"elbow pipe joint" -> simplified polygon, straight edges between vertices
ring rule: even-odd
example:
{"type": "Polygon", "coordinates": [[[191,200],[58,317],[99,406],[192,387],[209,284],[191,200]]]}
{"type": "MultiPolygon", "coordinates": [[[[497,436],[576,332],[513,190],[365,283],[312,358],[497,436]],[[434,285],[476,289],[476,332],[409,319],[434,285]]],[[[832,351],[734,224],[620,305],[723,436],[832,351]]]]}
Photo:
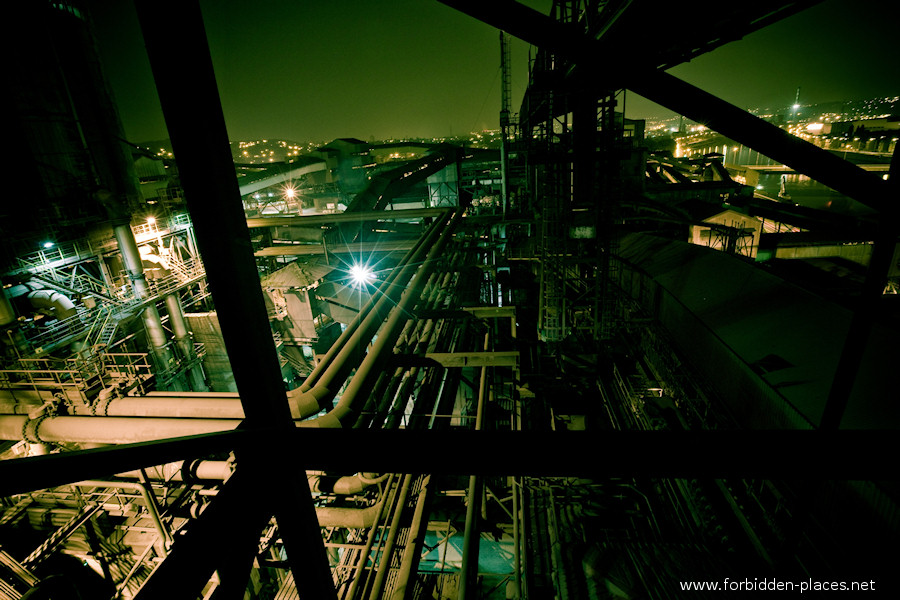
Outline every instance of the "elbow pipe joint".
{"type": "Polygon", "coordinates": [[[311,416],[322,410],[327,402],[333,399],[335,393],[324,386],[316,386],[311,389],[304,391],[300,388],[291,391],[287,393],[291,415],[293,419],[303,419],[311,416]]]}

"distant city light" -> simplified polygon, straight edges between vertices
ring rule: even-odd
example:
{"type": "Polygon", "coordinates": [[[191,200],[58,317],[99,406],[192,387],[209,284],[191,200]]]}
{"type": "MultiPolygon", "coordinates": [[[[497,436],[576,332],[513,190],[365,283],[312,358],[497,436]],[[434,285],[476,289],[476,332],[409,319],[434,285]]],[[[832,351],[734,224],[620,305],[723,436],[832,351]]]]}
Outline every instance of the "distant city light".
{"type": "Polygon", "coordinates": [[[800,108],[800,105],[798,104],[793,104],[792,107],[793,110],[796,110],[800,108]]]}
{"type": "Polygon", "coordinates": [[[361,287],[375,279],[375,275],[373,271],[366,266],[358,265],[354,265],[350,267],[349,271],[352,281],[356,286],[361,287]]]}

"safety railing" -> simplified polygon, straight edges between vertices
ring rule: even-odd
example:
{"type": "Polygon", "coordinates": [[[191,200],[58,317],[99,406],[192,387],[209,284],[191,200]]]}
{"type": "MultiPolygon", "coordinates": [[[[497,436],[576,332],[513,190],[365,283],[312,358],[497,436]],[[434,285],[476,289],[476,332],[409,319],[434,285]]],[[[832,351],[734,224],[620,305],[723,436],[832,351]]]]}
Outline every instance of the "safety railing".
{"type": "Polygon", "coordinates": [[[97,253],[88,241],[79,241],[77,242],[58,244],[27,255],[16,257],[20,268],[28,270],[36,274],[66,264],[70,264],[93,257],[97,253]]]}

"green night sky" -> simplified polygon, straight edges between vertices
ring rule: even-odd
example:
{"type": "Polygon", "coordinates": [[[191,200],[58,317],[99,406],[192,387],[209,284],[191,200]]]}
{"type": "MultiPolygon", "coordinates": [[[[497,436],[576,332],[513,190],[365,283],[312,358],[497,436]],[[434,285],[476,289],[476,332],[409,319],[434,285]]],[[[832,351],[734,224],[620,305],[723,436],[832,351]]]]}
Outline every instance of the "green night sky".
{"type": "MultiPolygon", "coordinates": [[[[433,0],[338,0],[323,2],[205,0],[201,2],[230,137],[235,140],[271,138],[310,141],[347,137],[385,139],[395,137],[435,137],[497,127],[500,95],[498,31],[433,0]]],[[[743,108],[789,105],[799,85],[803,103],[900,95],[900,62],[896,58],[897,5],[889,0],[866,1],[829,0],[669,72],[743,108]]],[[[138,142],[167,138],[134,10],[129,1],[89,0],[99,48],[129,139],[138,142]]],[[[513,110],[517,110],[527,78],[528,45],[516,40],[512,48],[513,110]]],[[[626,105],[629,118],[666,116],[670,112],[629,93],[626,105]]],[[[550,0],[531,0],[525,3],[547,14],[550,0]]],[[[690,28],[690,13],[686,8],[684,22],[672,26],[690,28]]]]}

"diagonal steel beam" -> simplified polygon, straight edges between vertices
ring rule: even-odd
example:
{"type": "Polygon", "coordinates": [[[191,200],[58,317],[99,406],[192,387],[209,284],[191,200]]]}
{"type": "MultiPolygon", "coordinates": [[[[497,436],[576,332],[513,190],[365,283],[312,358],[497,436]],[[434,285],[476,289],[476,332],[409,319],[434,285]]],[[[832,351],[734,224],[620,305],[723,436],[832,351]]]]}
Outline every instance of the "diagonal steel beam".
{"type": "Polygon", "coordinates": [[[897,204],[890,199],[888,183],[874,173],[868,172],[832,153],[791,134],[707,92],[664,72],[647,72],[640,78],[633,78],[627,87],[639,94],[661,105],[698,122],[802,173],[862,203],[887,215],[897,215],[897,204]]]}
{"type": "MultiPolygon", "coordinates": [[[[601,87],[616,89],[627,88],[678,113],[705,124],[712,129],[781,162],[845,195],[887,215],[896,215],[900,210],[889,198],[887,183],[878,177],[759,118],[667,73],[657,70],[655,62],[642,62],[644,53],[637,53],[637,59],[607,60],[614,48],[600,40],[593,40],[584,33],[514,1],[483,2],[476,0],[438,0],[445,4],[535,45],[564,57],[582,69],[590,71],[601,87]]],[[[810,3],[800,3],[781,14],[786,15],[806,7],[810,3]]],[[[757,22],[762,25],[773,23],[771,18],[757,22]]]]}
{"type": "MultiPolygon", "coordinates": [[[[136,8],[195,233],[243,409],[247,428],[275,427],[274,441],[282,440],[293,427],[276,350],[273,341],[247,225],[199,2],[175,0],[136,0],[136,8]]],[[[320,598],[335,597],[331,574],[309,495],[295,493],[306,482],[303,466],[295,464],[293,469],[282,474],[290,501],[309,522],[296,531],[283,531],[294,580],[314,582],[312,587],[320,598]]],[[[254,453],[238,453],[238,470],[259,468],[266,458],[254,453]]],[[[253,503],[267,500],[267,494],[254,496],[253,503]]],[[[297,519],[284,519],[288,529],[297,519]]],[[[286,452],[285,445],[279,444],[275,451],[286,452]]],[[[264,483],[274,486],[278,480],[272,479],[264,483]]]]}
{"type": "Polygon", "coordinates": [[[264,432],[257,436],[247,431],[238,430],[115,446],[0,461],[0,496],[9,496],[90,479],[102,479],[121,472],[130,471],[193,457],[205,456],[212,453],[227,452],[265,438],[264,432]]]}
{"type": "Polygon", "coordinates": [[[265,510],[258,501],[259,478],[248,470],[235,472],[223,486],[215,498],[185,530],[176,537],[176,541],[168,555],[158,566],[137,593],[134,600],[151,600],[162,598],[173,600],[195,600],[214,572],[218,572],[226,593],[240,587],[240,594],[229,597],[243,598],[250,567],[244,560],[249,552],[255,553],[261,532],[269,518],[265,510]],[[246,573],[233,571],[239,561],[246,567],[246,573]]]}

